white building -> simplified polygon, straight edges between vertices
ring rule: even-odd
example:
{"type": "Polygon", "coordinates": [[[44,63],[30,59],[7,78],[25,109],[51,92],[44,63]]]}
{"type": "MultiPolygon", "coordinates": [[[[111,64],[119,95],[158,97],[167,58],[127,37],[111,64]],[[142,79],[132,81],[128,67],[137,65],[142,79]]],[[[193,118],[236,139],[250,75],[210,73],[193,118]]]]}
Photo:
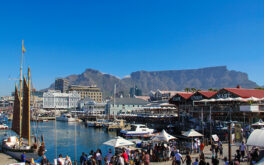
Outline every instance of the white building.
{"type": "Polygon", "coordinates": [[[108,101],[107,105],[106,106],[106,114],[113,115],[117,115],[122,114],[133,113],[131,112],[141,110],[144,108],[142,107],[146,105],[150,102],[148,102],[142,99],[134,98],[117,98],[114,100],[108,101]]]}
{"type": "Polygon", "coordinates": [[[82,111],[88,115],[101,115],[105,114],[106,104],[107,103],[101,102],[103,103],[98,103],[91,99],[87,98],[84,99],[79,102],[79,106],[82,111]]]}
{"type": "Polygon", "coordinates": [[[43,96],[43,108],[46,109],[56,109],[54,108],[63,109],[76,108],[80,99],[81,99],[80,95],[76,92],[68,93],[61,93],[60,91],[50,90],[49,91],[44,93],[43,96]]]}

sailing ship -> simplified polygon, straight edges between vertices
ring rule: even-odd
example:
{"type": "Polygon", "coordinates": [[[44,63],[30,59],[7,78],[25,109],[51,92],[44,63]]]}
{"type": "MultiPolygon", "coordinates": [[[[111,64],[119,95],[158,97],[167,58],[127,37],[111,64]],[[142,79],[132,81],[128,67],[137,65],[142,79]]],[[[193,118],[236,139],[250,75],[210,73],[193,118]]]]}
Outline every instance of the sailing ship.
{"type": "Polygon", "coordinates": [[[13,111],[13,116],[12,127],[11,129],[19,136],[11,136],[7,138],[2,141],[2,150],[7,153],[13,155],[11,156],[15,156],[10,153],[21,152],[32,153],[38,149],[38,146],[36,142],[36,137],[34,143],[32,143],[31,139],[30,116],[31,118],[30,111],[30,106],[31,84],[31,75],[30,68],[28,68],[28,73],[27,80],[25,76],[23,78],[23,100],[22,97],[22,70],[23,58],[23,54],[25,51],[23,44],[23,40],[22,42],[22,55],[21,59],[20,78],[20,87],[19,91],[17,85],[15,85],[15,89],[14,98],[15,96],[13,111]]]}

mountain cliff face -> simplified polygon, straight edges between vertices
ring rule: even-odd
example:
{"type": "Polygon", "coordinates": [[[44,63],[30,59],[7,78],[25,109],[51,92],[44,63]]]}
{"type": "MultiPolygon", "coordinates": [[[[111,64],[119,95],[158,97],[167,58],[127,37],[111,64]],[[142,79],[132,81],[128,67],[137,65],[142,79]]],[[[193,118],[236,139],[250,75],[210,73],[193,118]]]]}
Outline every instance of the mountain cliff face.
{"type": "MultiPolygon", "coordinates": [[[[69,84],[80,85],[97,85],[102,91],[104,96],[109,96],[113,94],[114,84],[118,85],[117,86],[117,92],[123,91],[126,94],[128,94],[130,88],[135,85],[142,90],[143,94],[147,94],[151,90],[183,90],[186,88],[194,88],[204,90],[211,88],[216,88],[218,89],[226,87],[235,87],[239,84],[243,88],[254,88],[258,86],[256,83],[248,79],[248,75],[244,73],[238,71],[228,70],[226,66],[220,66],[218,67],[211,67],[198,69],[182,70],[156,71],[139,71],[131,73],[129,77],[121,79],[109,74],[104,74],[96,70],[90,69],[84,70],[86,71],[79,75],[71,75],[65,78],[69,80],[69,84]]],[[[55,86],[52,84],[51,88],[55,86]]]]}

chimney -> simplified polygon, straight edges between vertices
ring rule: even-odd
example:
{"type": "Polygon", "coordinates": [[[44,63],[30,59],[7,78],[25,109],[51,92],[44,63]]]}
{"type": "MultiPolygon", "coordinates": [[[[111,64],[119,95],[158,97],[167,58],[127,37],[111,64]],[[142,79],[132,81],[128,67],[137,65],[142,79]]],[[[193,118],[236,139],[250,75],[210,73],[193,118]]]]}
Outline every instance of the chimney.
{"type": "Polygon", "coordinates": [[[239,85],[238,84],[236,88],[241,89],[241,86],[239,85]]]}

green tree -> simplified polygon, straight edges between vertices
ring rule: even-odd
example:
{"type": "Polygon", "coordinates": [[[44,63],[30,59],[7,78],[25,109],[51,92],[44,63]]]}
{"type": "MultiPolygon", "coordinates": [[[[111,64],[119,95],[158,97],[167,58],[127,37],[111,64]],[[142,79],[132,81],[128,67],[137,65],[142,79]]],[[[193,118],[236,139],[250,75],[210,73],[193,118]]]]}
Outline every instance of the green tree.
{"type": "Polygon", "coordinates": [[[190,88],[185,88],[184,91],[186,92],[190,92],[190,88]]]}
{"type": "Polygon", "coordinates": [[[191,92],[193,92],[193,93],[197,91],[196,88],[191,88],[191,92]]]}

